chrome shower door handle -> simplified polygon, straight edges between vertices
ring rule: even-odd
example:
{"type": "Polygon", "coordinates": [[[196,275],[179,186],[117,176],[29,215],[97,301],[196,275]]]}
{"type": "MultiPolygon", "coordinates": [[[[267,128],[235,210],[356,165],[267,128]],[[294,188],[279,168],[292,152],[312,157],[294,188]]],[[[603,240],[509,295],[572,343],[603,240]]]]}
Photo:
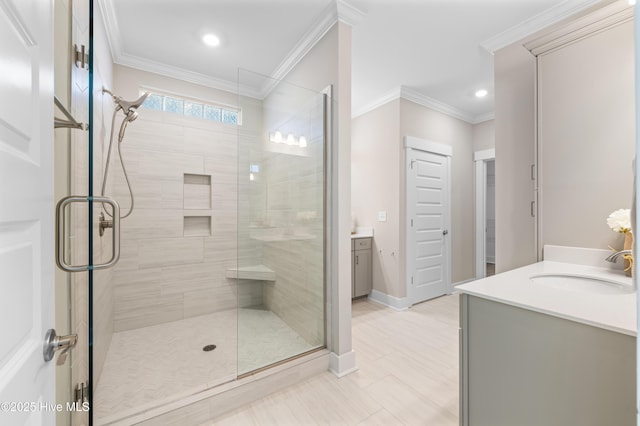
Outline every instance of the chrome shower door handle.
{"type": "Polygon", "coordinates": [[[56,208],[56,263],[59,268],[68,272],[80,272],[90,270],[106,269],[115,265],[119,259],[120,253],[120,209],[118,203],[114,200],[108,197],[69,196],[58,201],[56,208]],[[113,211],[113,236],[112,255],[110,260],[106,263],[94,265],[72,265],[66,262],[65,256],[66,216],[66,207],[73,203],[90,201],[112,205],[113,211]]]}

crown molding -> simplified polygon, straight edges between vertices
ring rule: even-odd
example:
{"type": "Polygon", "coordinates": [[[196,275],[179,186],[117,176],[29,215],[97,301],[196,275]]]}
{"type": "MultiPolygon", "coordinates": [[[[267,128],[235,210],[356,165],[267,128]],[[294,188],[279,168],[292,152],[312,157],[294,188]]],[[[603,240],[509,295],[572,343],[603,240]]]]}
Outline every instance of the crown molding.
{"type": "Polygon", "coordinates": [[[122,54],[116,63],[125,66],[177,79],[179,80],[233,93],[239,93],[240,95],[259,99],[263,99],[260,92],[254,88],[247,86],[240,86],[235,82],[230,81],[213,77],[181,68],[127,54],[122,54]]]}
{"type": "Polygon", "coordinates": [[[471,124],[478,124],[495,119],[495,113],[493,112],[489,112],[491,113],[482,114],[475,116],[471,124]]]}
{"type": "Polygon", "coordinates": [[[260,90],[261,95],[264,99],[271,92],[278,83],[278,81],[283,79],[312,49],[326,34],[333,26],[337,21],[337,13],[334,3],[327,6],[317,20],[289,52],[282,61],[271,74],[272,79],[268,80],[260,90]]]}
{"type": "Polygon", "coordinates": [[[336,3],[330,3],[324,10],[320,16],[271,74],[272,80],[269,80],[261,89],[262,96],[265,97],[270,93],[277,84],[278,80],[282,80],[313,48],[337,22],[342,22],[352,27],[360,23],[366,14],[344,0],[337,0],[336,3]]]}
{"type": "Polygon", "coordinates": [[[401,91],[400,87],[399,87],[383,95],[379,98],[353,111],[352,112],[352,119],[358,117],[374,110],[382,106],[387,103],[400,98],[401,96],[401,91]]]}
{"type": "Polygon", "coordinates": [[[354,27],[358,26],[364,19],[366,15],[366,12],[359,9],[345,0],[336,0],[337,18],[339,21],[344,23],[349,26],[354,27]]]}
{"type": "Polygon", "coordinates": [[[502,32],[486,40],[479,45],[493,55],[498,50],[518,41],[562,20],[574,15],[602,1],[603,0],[566,0],[561,3],[546,10],[521,23],[502,32]]]}
{"type": "Polygon", "coordinates": [[[418,92],[401,86],[401,97],[405,99],[426,107],[464,121],[472,124],[475,118],[471,115],[459,109],[442,102],[429,97],[418,92]]]}
{"type": "Polygon", "coordinates": [[[101,11],[113,62],[117,64],[181,80],[188,82],[229,92],[236,93],[240,92],[241,95],[256,98],[262,99],[259,91],[247,86],[242,86],[239,88],[236,82],[217,78],[188,70],[128,54],[124,52],[122,39],[117,20],[113,0],[97,0],[101,11]]]}
{"type": "MultiPolygon", "coordinates": [[[[366,14],[343,0],[339,0],[328,5],[317,20],[289,52],[280,64],[271,73],[271,79],[258,89],[245,86],[240,89],[242,95],[263,100],[273,89],[312,49],[338,21],[354,26],[361,21],[366,14]]],[[[114,63],[214,88],[235,93],[238,89],[236,82],[217,78],[128,54],[124,50],[116,15],[113,0],[98,0],[102,14],[112,58],[114,63]]]]}
{"type": "Polygon", "coordinates": [[[112,59],[114,63],[117,63],[117,59],[123,54],[123,44],[115,11],[113,0],[98,0],[98,2],[106,32],[107,39],[111,54],[112,59]]]}
{"type": "Polygon", "coordinates": [[[471,124],[478,124],[495,118],[494,112],[487,113],[474,116],[447,104],[424,95],[416,91],[402,86],[390,91],[373,101],[353,111],[352,112],[352,119],[356,118],[372,111],[390,102],[401,98],[415,103],[422,106],[461,120],[471,124]]]}
{"type": "Polygon", "coordinates": [[[625,2],[617,2],[608,5],[573,21],[556,30],[528,42],[523,46],[535,56],[549,52],[589,36],[605,30],[611,27],[634,20],[634,7],[625,2]]]}

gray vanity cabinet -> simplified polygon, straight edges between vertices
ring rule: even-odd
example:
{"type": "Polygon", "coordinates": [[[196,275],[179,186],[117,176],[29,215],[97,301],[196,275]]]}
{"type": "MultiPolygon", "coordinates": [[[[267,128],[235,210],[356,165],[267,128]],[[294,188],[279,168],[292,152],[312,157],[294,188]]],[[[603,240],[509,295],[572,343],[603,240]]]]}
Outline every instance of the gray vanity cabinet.
{"type": "Polygon", "coordinates": [[[371,291],[372,285],[372,238],[354,238],[352,241],[352,298],[368,295],[371,291]]]}
{"type": "Polygon", "coordinates": [[[497,302],[463,293],[461,297],[460,322],[460,399],[461,426],[509,425],[528,426],[568,426],[636,425],[636,393],[635,378],[636,348],[635,337],[497,302]]]}

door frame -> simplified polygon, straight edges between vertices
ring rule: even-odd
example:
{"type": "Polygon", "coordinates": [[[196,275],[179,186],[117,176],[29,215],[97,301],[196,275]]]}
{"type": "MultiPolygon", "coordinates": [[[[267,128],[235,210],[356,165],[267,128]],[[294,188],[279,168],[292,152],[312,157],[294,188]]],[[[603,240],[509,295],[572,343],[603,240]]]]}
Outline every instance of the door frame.
{"type": "Polygon", "coordinates": [[[445,285],[445,294],[451,294],[453,290],[451,280],[451,242],[453,234],[451,227],[451,187],[453,146],[411,136],[404,136],[405,159],[404,176],[404,194],[406,256],[405,257],[405,281],[408,306],[419,303],[415,301],[415,295],[412,288],[410,278],[414,269],[413,231],[411,225],[411,219],[414,214],[414,209],[410,200],[411,200],[409,183],[410,157],[413,150],[421,151],[443,156],[445,157],[447,166],[447,187],[445,193],[445,202],[446,204],[444,222],[444,226],[449,232],[445,239],[445,244],[444,257],[446,264],[443,268],[443,278],[445,285]]]}
{"type": "Polygon", "coordinates": [[[489,149],[474,152],[475,174],[475,278],[478,279],[486,277],[486,202],[487,180],[487,162],[491,161],[495,161],[495,149],[489,149]]]}

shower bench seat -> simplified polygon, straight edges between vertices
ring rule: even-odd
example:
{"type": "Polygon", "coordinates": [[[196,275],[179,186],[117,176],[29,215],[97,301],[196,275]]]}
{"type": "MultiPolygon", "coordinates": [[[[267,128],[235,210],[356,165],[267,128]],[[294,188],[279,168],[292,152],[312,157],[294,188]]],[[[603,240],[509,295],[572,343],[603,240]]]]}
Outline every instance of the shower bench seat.
{"type": "Polygon", "coordinates": [[[276,275],[274,271],[264,265],[254,265],[250,266],[241,266],[243,267],[230,268],[226,270],[226,278],[239,279],[257,280],[264,281],[276,281],[276,275]]]}

